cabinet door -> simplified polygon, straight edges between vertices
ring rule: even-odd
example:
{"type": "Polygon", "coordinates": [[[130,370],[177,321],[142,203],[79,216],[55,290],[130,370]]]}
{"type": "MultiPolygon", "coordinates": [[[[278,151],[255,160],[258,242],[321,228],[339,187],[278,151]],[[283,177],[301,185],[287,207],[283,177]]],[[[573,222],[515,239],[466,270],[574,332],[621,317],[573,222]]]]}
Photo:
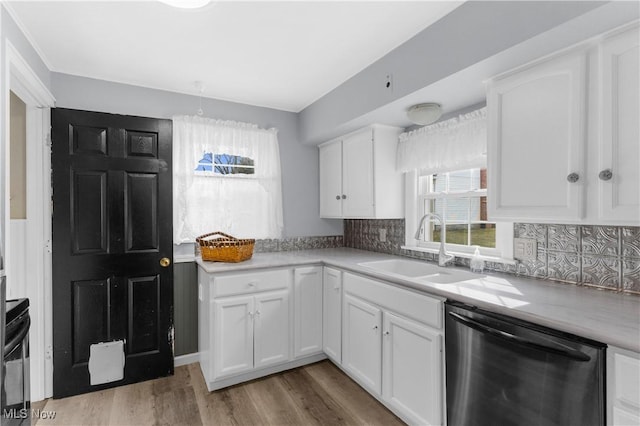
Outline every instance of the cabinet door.
{"type": "Polygon", "coordinates": [[[318,266],[314,267],[295,268],[294,305],[294,356],[298,357],[312,354],[322,352],[322,320],[323,316],[322,307],[323,300],[322,277],[322,267],[318,266]]]}
{"type": "Polygon", "coordinates": [[[633,352],[609,346],[607,350],[607,390],[606,395],[608,399],[607,404],[607,424],[612,426],[633,425],[638,425],[640,417],[640,354],[633,352]]]}
{"type": "Polygon", "coordinates": [[[382,352],[381,343],[381,310],[351,295],[345,294],[344,299],[343,324],[343,367],[357,381],[376,395],[381,395],[381,356],[382,352]]]}
{"type": "Polygon", "coordinates": [[[323,280],[323,350],[331,359],[339,364],[342,362],[342,347],[341,343],[342,335],[342,272],[325,266],[323,280]]]}
{"type": "Polygon", "coordinates": [[[438,425],[442,423],[442,368],[441,335],[430,331],[427,327],[389,313],[385,312],[383,323],[383,399],[400,412],[404,414],[411,424],[421,424],[438,425]]]}
{"type": "Polygon", "coordinates": [[[255,295],[254,351],[255,367],[259,368],[288,361],[290,358],[290,346],[289,293],[286,289],[282,291],[272,292],[255,295]]]}
{"type": "Polygon", "coordinates": [[[253,318],[254,314],[254,301],[253,296],[237,296],[212,301],[214,316],[213,320],[214,330],[212,346],[212,351],[214,370],[214,378],[218,378],[253,370],[254,360],[254,332],[253,318]]]}
{"type": "Polygon", "coordinates": [[[343,203],[343,216],[347,218],[367,218],[374,217],[373,140],[373,134],[371,129],[366,130],[348,137],[343,140],[343,192],[344,196],[343,203]]]}
{"type": "Polygon", "coordinates": [[[640,225],[640,146],[640,127],[637,122],[640,115],[640,45],[638,28],[617,37],[604,41],[601,52],[602,70],[601,88],[602,92],[602,132],[600,151],[597,156],[599,160],[599,169],[594,171],[594,181],[598,179],[599,204],[598,214],[600,222],[610,222],[631,225],[640,225]],[[607,176],[607,170],[611,172],[611,177],[607,176]]]}
{"type": "Polygon", "coordinates": [[[489,86],[487,98],[488,106],[488,172],[490,197],[488,199],[489,219],[522,220],[526,219],[553,220],[577,220],[583,217],[585,126],[586,58],[584,54],[573,54],[550,60],[496,81],[489,86]],[[572,177],[579,179],[571,183],[572,177]]]}
{"type": "Polygon", "coordinates": [[[319,151],[320,203],[320,217],[336,218],[342,216],[342,142],[339,141],[320,146],[319,151]]]}

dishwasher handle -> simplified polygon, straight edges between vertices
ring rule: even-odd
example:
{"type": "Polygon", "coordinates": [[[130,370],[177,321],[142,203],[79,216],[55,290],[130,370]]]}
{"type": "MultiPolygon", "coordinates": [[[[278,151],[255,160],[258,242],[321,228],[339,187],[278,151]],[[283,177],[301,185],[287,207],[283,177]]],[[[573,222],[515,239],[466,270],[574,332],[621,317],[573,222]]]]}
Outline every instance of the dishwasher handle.
{"type": "Polygon", "coordinates": [[[546,352],[564,356],[576,361],[583,362],[591,361],[591,357],[585,353],[567,348],[566,349],[553,347],[529,340],[501,330],[496,329],[479,321],[454,312],[448,312],[452,319],[478,331],[500,338],[516,344],[533,348],[546,352]]]}

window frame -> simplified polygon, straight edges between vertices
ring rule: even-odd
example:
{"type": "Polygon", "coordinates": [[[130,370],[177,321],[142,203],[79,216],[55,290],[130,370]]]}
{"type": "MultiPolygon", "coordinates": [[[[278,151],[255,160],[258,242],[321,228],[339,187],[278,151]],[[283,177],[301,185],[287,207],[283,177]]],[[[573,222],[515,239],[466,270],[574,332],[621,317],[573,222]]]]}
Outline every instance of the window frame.
{"type": "MultiPolygon", "coordinates": [[[[440,242],[418,240],[414,238],[420,220],[425,213],[425,200],[437,197],[429,197],[420,191],[420,175],[416,169],[405,174],[405,245],[401,248],[409,250],[437,253],[440,247],[440,242]]],[[[496,225],[496,243],[495,248],[479,247],[480,254],[487,260],[513,262],[513,222],[498,222],[486,221],[496,225]]],[[[445,243],[446,251],[459,257],[471,257],[475,251],[475,246],[445,243]]],[[[445,195],[449,198],[465,198],[474,193],[481,193],[489,197],[490,193],[489,188],[481,190],[459,191],[445,195]]]]}
{"type": "MultiPolygon", "coordinates": [[[[205,152],[205,154],[211,154],[212,159],[212,163],[205,163],[205,165],[210,165],[213,170],[198,170],[197,168],[193,170],[194,176],[219,178],[230,179],[257,179],[256,173],[257,169],[254,159],[249,157],[233,154],[209,152],[205,152]],[[219,163],[214,160],[219,156],[229,156],[233,157],[246,158],[252,161],[254,164],[250,165],[219,163]],[[254,173],[221,173],[215,170],[219,167],[252,169],[254,173]]],[[[202,161],[198,161],[198,167],[202,165],[202,161]]]]}

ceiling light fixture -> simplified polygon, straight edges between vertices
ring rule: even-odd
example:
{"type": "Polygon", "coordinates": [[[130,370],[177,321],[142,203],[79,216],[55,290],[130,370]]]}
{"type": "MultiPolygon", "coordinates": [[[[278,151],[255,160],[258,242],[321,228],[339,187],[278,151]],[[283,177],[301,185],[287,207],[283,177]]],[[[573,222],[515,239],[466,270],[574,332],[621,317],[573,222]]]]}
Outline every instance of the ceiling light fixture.
{"type": "Polygon", "coordinates": [[[189,9],[194,9],[201,8],[209,4],[212,0],[158,0],[167,5],[178,8],[189,9]]]}
{"type": "Polygon", "coordinates": [[[442,113],[441,105],[437,103],[422,103],[411,106],[407,111],[407,116],[409,120],[415,124],[420,125],[426,125],[431,124],[435,122],[441,117],[442,113]]]}

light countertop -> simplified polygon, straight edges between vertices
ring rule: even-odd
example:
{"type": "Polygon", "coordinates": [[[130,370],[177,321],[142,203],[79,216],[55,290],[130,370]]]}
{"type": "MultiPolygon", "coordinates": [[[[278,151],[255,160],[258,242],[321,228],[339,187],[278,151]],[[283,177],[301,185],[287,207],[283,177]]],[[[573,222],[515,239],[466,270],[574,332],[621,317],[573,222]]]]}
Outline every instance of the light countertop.
{"type": "MultiPolygon", "coordinates": [[[[251,260],[239,263],[228,263],[206,262],[197,257],[196,262],[205,272],[215,274],[269,268],[316,264],[331,266],[386,281],[399,286],[473,305],[498,313],[504,314],[640,353],[640,296],[616,293],[581,286],[501,273],[478,274],[476,278],[452,284],[439,284],[422,282],[362,266],[362,262],[399,258],[391,255],[346,248],[337,248],[254,254],[251,260]]],[[[448,267],[454,269],[468,270],[464,268],[448,267]]]]}

